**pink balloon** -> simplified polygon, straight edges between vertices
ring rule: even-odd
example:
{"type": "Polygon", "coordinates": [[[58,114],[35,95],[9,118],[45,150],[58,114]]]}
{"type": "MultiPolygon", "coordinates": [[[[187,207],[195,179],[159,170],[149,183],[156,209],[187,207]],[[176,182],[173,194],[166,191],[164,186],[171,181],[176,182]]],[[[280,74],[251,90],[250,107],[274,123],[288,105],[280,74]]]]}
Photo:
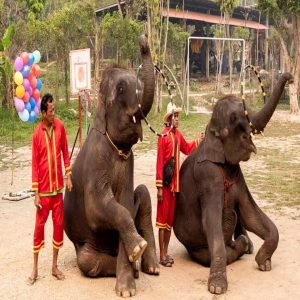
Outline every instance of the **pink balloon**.
{"type": "Polygon", "coordinates": [[[21,112],[23,111],[25,106],[24,102],[20,99],[16,97],[14,97],[14,101],[15,107],[17,111],[17,112],[21,112]]]}

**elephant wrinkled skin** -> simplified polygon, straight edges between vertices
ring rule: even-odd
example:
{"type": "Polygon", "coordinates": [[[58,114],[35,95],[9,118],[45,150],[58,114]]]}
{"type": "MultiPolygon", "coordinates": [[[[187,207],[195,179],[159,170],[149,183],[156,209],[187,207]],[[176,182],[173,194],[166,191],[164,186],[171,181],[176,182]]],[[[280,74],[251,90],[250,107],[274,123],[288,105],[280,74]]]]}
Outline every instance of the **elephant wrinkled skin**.
{"type": "Polygon", "coordinates": [[[211,119],[207,127],[204,141],[200,145],[184,162],[180,171],[180,193],[177,199],[174,226],[175,235],[186,248],[192,258],[199,263],[205,266],[210,266],[210,273],[208,281],[208,289],[211,293],[220,294],[227,290],[226,265],[235,261],[244,254],[253,252],[253,245],[247,235],[247,230],[256,234],[264,241],[255,258],[260,270],[265,271],[271,270],[271,258],[278,245],[279,236],[277,228],[273,223],[258,206],[253,199],[249,191],[239,165],[239,161],[247,161],[250,157],[252,152],[256,152],[256,148],[252,141],[252,133],[263,131],[274,111],[287,81],[292,81],[292,76],[288,73],[284,73],[280,78],[270,98],[259,112],[248,112],[249,121],[246,116],[242,101],[231,95],[220,99],[215,105],[211,119]]]}
{"type": "MultiPolygon", "coordinates": [[[[133,178],[134,159],[131,148],[138,140],[142,138],[141,115],[136,96],[136,89],[137,79],[134,73],[126,69],[115,67],[110,67],[103,72],[100,90],[101,97],[93,125],[81,150],[72,168],[73,188],[72,192],[66,191],[64,202],[65,220],[65,231],[75,247],[78,265],[83,274],[90,277],[107,276],[116,276],[116,295],[126,297],[135,295],[136,289],[134,277],[137,277],[140,258],[142,271],[151,274],[159,274],[159,267],[155,249],[155,243],[151,218],[151,201],[149,192],[144,185],[140,185],[134,191],[133,178]]],[[[147,40],[144,36],[140,40],[140,45],[143,69],[143,83],[139,82],[139,101],[143,112],[146,116],[152,106],[154,93],[154,69],[147,40]]]]}

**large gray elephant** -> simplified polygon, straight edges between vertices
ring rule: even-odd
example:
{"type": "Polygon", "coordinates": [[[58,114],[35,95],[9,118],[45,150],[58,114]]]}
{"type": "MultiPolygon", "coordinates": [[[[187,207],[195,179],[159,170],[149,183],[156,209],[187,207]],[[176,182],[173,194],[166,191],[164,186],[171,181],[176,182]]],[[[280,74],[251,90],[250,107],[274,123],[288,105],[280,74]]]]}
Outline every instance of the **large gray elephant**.
{"type": "Polygon", "coordinates": [[[252,141],[252,134],[263,131],[274,111],[287,81],[293,80],[289,73],[285,73],[280,78],[272,94],[262,109],[257,112],[247,111],[241,100],[232,95],[224,97],[217,102],[214,108],[211,119],[207,127],[204,141],[200,145],[184,162],[180,171],[180,193],[177,199],[174,226],[175,235],[186,248],[191,257],[197,262],[205,266],[210,266],[210,273],[208,281],[208,290],[212,293],[219,294],[224,293],[227,289],[226,265],[235,261],[242,255],[253,251],[253,246],[247,235],[246,230],[255,233],[264,241],[255,258],[259,269],[263,271],[271,271],[271,257],[277,247],[279,238],[278,231],[274,224],[258,206],[253,199],[247,186],[240,167],[239,162],[249,160],[252,152],[256,153],[256,148],[252,141]]]}
{"type": "MultiPolygon", "coordinates": [[[[117,67],[110,67],[104,71],[100,88],[101,97],[92,127],[82,148],[72,168],[73,188],[71,192],[66,191],[64,202],[65,222],[65,230],[68,236],[75,246],[78,265],[83,274],[90,277],[107,276],[116,276],[116,295],[126,297],[135,295],[136,290],[135,281],[138,263],[140,258],[142,271],[151,274],[159,274],[159,267],[155,247],[155,242],[151,218],[151,201],[149,192],[143,184],[134,189],[133,174],[134,163],[132,147],[143,136],[141,122],[142,116],[136,96],[136,88],[137,80],[136,76],[132,71],[117,67]]],[[[139,96],[139,102],[144,115],[148,114],[152,106],[154,93],[154,69],[147,40],[144,35],[140,40],[140,46],[143,70],[143,83],[138,80],[139,96]]]]}

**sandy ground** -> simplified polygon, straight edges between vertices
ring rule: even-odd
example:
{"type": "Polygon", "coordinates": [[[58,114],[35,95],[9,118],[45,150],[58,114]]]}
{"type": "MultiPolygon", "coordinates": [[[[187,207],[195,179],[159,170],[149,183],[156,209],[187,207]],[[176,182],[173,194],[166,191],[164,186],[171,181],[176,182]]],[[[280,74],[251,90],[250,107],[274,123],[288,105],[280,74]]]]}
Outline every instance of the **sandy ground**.
{"type": "MultiPolygon", "coordinates": [[[[201,266],[191,260],[182,244],[172,234],[169,253],[175,258],[175,265],[171,268],[161,267],[161,274],[157,276],[150,276],[140,272],[140,278],[136,281],[137,293],[134,299],[232,299],[300,299],[300,291],[299,287],[300,279],[300,238],[299,234],[300,220],[292,217],[296,211],[288,209],[268,214],[278,227],[280,235],[279,246],[272,259],[272,272],[259,272],[254,257],[262,243],[259,238],[250,234],[254,243],[255,251],[253,255],[245,255],[238,261],[227,267],[227,273],[229,285],[227,294],[218,296],[210,294],[207,290],[207,282],[209,269],[201,266]]],[[[39,271],[39,278],[34,286],[26,286],[25,281],[32,269],[32,245],[35,211],[33,204],[33,197],[16,202],[0,199],[0,234],[1,240],[0,255],[1,259],[0,278],[0,299],[118,299],[114,292],[115,278],[102,278],[92,279],[84,277],[80,272],[76,264],[76,258],[73,245],[65,235],[65,243],[59,258],[59,266],[66,276],[65,281],[58,281],[51,276],[52,250],[51,246],[52,234],[52,222],[49,216],[46,228],[46,247],[40,252],[39,271]]],[[[18,192],[31,187],[30,148],[19,148],[17,155],[17,160],[22,163],[14,172],[13,184],[11,185],[11,169],[0,172],[1,179],[0,196],[8,192],[18,192]]],[[[135,158],[135,185],[145,183],[149,188],[153,205],[153,224],[156,213],[156,189],[154,185],[155,163],[156,154],[153,150],[145,153],[136,153],[135,158]]],[[[157,238],[157,228],[154,234],[157,238]]],[[[263,205],[263,200],[258,203],[263,205]]],[[[251,161],[247,167],[251,167],[251,161]]]]}

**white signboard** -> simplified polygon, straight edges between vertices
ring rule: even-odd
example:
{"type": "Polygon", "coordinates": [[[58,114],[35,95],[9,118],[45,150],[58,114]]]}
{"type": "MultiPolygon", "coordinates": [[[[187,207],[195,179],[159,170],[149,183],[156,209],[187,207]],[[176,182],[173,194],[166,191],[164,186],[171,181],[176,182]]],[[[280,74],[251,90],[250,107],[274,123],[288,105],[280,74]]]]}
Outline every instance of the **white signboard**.
{"type": "Polygon", "coordinates": [[[77,94],[80,90],[89,89],[91,88],[91,70],[90,53],[90,49],[88,48],[86,49],[72,50],[69,55],[70,57],[70,77],[71,93],[73,94],[77,94]]]}

